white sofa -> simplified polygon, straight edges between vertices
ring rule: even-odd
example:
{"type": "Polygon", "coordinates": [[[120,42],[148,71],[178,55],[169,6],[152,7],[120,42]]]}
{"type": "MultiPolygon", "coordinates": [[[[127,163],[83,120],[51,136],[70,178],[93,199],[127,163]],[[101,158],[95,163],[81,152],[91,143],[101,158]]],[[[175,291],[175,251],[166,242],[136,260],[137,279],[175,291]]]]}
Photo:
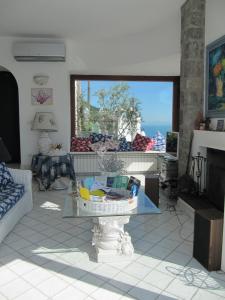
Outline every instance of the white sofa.
{"type": "Polygon", "coordinates": [[[13,169],[9,168],[9,170],[15,182],[16,183],[20,184],[24,184],[25,188],[25,192],[21,199],[6,213],[0,221],[0,244],[6,236],[14,227],[21,218],[27,213],[32,210],[33,205],[32,194],[32,174],[30,170],[25,170],[13,169]]]}

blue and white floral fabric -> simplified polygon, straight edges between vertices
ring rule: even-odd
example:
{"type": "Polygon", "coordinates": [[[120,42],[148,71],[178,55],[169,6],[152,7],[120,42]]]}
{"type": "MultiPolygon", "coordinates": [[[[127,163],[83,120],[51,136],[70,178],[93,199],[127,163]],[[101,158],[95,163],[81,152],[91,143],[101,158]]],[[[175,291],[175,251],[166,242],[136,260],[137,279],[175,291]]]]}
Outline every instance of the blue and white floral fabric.
{"type": "Polygon", "coordinates": [[[125,137],[123,137],[119,139],[120,143],[119,142],[119,147],[118,151],[122,151],[120,152],[126,151],[130,151],[134,150],[132,148],[132,143],[127,141],[125,137]]]}
{"type": "Polygon", "coordinates": [[[107,140],[112,138],[112,136],[104,134],[98,133],[92,133],[90,134],[91,142],[92,143],[100,142],[105,142],[107,140]]]}
{"type": "Polygon", "coordinates": [[[165,151],[166,149],[166,144],[165,137],[158,131],[154,137],[153,136],[154,146],[153,150],[158,151],[165,151]]]}
{"type": "Polygon", "coordinates": [[[20,184],[12,183],[8,183],[6,187],[0,191],[0,221],[6,213],[21,199],[25,191],[24,185],[20,184]]]}
{"type": "Polygon", "coordinates": [[[0,191],[6,187],[9,183],[13,183],[14,181],[8,169],[5,164],[6,163],[1,162],[0,165],[0,191]]]}
{"type": "Polygon", "coordinates": [[[59,156],[38,155],[33,155],[31,168],[34,173],[36,173],[36,177],[39,179],[46,190],[48,189],[58,176],[68,176],[73,180],[75,180],[75,172],[74,170],[72,158],[70,154],[59,156]]]}

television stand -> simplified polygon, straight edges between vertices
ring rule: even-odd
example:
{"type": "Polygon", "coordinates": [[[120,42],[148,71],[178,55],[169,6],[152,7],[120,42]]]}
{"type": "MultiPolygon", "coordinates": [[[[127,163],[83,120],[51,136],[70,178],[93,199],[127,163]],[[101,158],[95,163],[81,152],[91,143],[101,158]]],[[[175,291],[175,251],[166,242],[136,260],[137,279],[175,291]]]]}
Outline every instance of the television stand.
{"type": "Polygon", "coordinates": [[[167,153],[164,153],[166,154],[160,156],[159,159],[159,163],[160,167],[159,168],[160,172],[160,176],[159,178],[161,183],[177,180],[178,174],[178,159],[175,157],[167,153]]]}
{"type": "Polygon", "coordinates": [[[170,200],[176,200],[177,198],[177,187],[178,167],[178,162],[177,158],[167,153],[164,153],[166,154],[160,156],[159,159],[159,177],[160,185],[162,189],[167,189],[168,187],[169,191],[168,196],[170,200]]]}

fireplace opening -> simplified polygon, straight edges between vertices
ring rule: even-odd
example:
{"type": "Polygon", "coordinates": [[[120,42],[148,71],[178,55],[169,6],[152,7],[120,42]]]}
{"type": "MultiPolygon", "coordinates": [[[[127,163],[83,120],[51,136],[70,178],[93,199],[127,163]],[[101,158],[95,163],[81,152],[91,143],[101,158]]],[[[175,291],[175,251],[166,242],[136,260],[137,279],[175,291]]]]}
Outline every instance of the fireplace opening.
{"type": "Polygon", "coordinates": [[[219,210],[223,212],[224,210],[225,185],[225,151],[218,150],[209,148],[207,148],[207,159],[206,180],[206,191],[207,197],[210,203],[211,203],[219,210]]]}

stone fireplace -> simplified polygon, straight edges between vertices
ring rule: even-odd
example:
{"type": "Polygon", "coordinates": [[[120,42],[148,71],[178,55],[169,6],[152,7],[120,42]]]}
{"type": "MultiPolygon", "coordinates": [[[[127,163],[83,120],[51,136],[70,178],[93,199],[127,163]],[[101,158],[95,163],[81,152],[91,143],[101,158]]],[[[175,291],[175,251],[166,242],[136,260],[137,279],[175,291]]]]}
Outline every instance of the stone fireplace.
{"type": "Polygon", "coordinates": [[[225,151],[215,149],[207,148],[207,158],[206,179],[206,194],[208,199],[210,203],[212,203],[214,207],[223,212],[224,212],[224,208],[225,186],[225,151]]]}
{"type": "MultiPolygon", "coordinates": [[[[194,136],[192,148],[192,155],[195,156],[199,152],[205,157],[207,158],[206,177],[206,184],[205,188],[210,202],[219,210],[224,212],[224,206],[225,184],[225,132],[205,131],[198,130],[194,130],[194,136]]],[[[223,232],[222,260],[221,266],[221,270],[225,271],[225,223],[224,221],[223,232]]]]}

